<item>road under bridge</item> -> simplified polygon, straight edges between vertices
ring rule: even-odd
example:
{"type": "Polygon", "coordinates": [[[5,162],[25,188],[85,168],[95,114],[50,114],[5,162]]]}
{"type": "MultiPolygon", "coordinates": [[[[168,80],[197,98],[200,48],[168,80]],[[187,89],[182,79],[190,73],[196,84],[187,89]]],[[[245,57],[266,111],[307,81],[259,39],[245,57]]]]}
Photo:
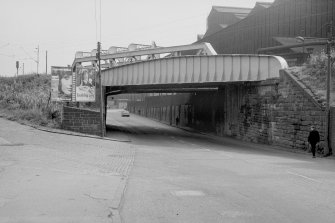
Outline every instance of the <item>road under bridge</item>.
{"type": "MultiPolygon", "coordinates": [[[[173,125],[180,125],[192,127],[201,130],[205,130],[217,135],[229,135],[249,141],[272,144],[277,144],[288,147],[302,149],[306,148],[306,138],[311,124],[315,125],[320,131],[322,141],[325,142],[325,114],[322,107],[306,90],[293,75],[284,70],[288,67],[286,61],[281,57],[265,55],[216,55],[208,45],[197,45],[190,48],[186,46],[176,47],[165,49],[152,49],[141,51],[110,54],[105,55],[104,59],[113,59],[122,57],[124,62],[114,66],[109,63],[105,64],[108,68],[101,71],[101,81],[104,91],[105,98],[103,102],[105,107],[108,96],[123,94],[150,94],[145,100],[135,101],[129,101],[128,110],[173,125]],[[197,51],[199,55],[183,56],[191,49],[197,51]],[[150,56],[156,53],[168,53],[166,57],[150,56]],[[147,55],[146,59],[140,60],[143,55],[147,55]],[[130,61],[130,57],[135,59],[130,61]],[[170,51],[179,51],[174,53],[170,51]]],[[[68,129],[100,135],[99,118],[95,118],[93,124],[82,124],[79,128],[73,121],[68,129]]],[[[80,58],[75,60],[74,65],[94,59],[92,56],[87,58],[80,58]]],[[[85,119],[94,119],[91,113],[86,116],[80,110],[83,123],[86,123],[85,119]]],[[[69,120],[78,116],[72,107],[68,114],[75,114],[67,119],[69,120]]]]}

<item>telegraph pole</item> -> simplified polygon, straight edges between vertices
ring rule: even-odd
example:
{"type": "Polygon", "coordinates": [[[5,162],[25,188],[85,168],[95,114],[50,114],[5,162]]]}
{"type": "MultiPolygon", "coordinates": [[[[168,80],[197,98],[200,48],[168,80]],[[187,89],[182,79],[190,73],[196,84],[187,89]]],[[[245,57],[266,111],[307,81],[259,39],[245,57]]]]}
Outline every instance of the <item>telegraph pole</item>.
{"type": "Polygon", "coordinates": [[[37,73],[38,75],[39,63],[39,44],[37,48],[36,47],[37,51],[37,61],[36,59],[37,67],[37,73]]]}
{"type": "Polygon", "coordinates": [[[104,100],[102,84],[101,71],[101,44],[99,41],[97,44],[97,52],[98,68],[98,72],[99,82],[100,88],[99,86],[100,94],[100,115],[101,133],[101,137],[104,137],[104,120],[103,107],[104,105],[103,100],[104,100]]]}
{"type": "Polygon", "coordinates": [[[331,82],[332,82],[331,78],[332,72],[331,68],[332,68],[331,48],[333,41],[334,36],[333,29],[333,25],[332,21],[331,21],[328,28],[328,32],[327,51],[328,65],[326,81],[327,86],[326,87],[326,105],[327,103],[326,112],[326,130],[325,128],[326,145],[324,153],[325,155],[329,155],[331,145],[330,138],[330,112],[331,94],[330,96],[331,86],[331,82]]]}
{"type": "Polygon", "coordinates": [[[17,71],[16,75],[18,78],[18,73],[19,65],[19,61],[16,61],[16,67],[17,71]]]}
{"type": "Polygon", "coordinates": [[[46,51],[46,76],[48,72],[47,73],[47,69],[48,55],[48,51],[46,51]]]}

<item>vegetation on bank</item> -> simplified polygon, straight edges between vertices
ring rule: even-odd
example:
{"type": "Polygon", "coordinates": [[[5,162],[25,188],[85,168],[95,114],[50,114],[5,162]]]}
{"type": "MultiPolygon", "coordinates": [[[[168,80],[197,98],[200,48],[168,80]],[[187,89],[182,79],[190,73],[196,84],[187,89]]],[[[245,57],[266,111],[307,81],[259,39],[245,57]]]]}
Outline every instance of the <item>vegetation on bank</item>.
{"type": "MultiPolygon", "coordinates": [[[[296,76],[313,94],[315,98],[318,102],[324,106],[326,106],[326,98],[328,63],[327,55],[323,52],[318,54],[312,54],[307,63],[300,67],[295,67],[289,68],[292,74],[296,76]]],[[[332,67],[332,83],[331,85],[333,89],[331,92],[335,91],[334,83],[335,85],[335,70],[333,65],[332,67]]],[[[332,95],[330,104],[333,106],[335,105],[335,97],[332,95]]],[[[335,93],[330,93],[333,95],[335,93]]]]}
{"type": "Polygon", "coordinates": [[[30,75],[25,75],[17,77],[0,77],[0,115],[4,116],[9,119],[21,122],[26,122],[37,125],[53,127],[59,127],[60,123],[60,114],[61,104],[55,102],[51,102],[50,86],[51,86],[51,75],[40,75],[32,74],[30,75]]]}

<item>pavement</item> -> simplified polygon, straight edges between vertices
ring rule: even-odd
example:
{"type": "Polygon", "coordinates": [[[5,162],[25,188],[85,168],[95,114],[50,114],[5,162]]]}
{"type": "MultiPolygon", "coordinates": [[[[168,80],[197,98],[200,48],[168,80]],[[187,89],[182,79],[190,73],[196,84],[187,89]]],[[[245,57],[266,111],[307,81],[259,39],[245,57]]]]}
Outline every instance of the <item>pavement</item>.
{"type": "MultiPolygon", "coordinates": [[[[277,145],[260,144],[252,142],[244,141],[240,141],[235,138],[227,136],[219,136],[209,132],[202,132],[189,127],[181,126],[176,126],[176,125],[173,127],[178,128],[191,133],[200,134],[218,141],[234,143],[243,144],[247,146],[253,148],[251,147],[261,148],[267,150],[277,150],[284,151],[292,153],[297,153],[299,154],[311,156],[311,152],[306,150],[296,149],[289,148],[277,145]]],[[[317,152],[316,157],[320,158],[335,159],[335,155],[328,155],[318,154],[317,152]]]]}
{"type": "Polygon", "coordinates": [[[115,139],[105,139],[59,130],[55,130],[44,128],[39,129],[0,118],[0,222],[22,223],[39,222],[82,222],[121,222],[119,214],[119,208],[126,186],[127,179],[135,158],[135,148],[131,145],[115,139]]]}

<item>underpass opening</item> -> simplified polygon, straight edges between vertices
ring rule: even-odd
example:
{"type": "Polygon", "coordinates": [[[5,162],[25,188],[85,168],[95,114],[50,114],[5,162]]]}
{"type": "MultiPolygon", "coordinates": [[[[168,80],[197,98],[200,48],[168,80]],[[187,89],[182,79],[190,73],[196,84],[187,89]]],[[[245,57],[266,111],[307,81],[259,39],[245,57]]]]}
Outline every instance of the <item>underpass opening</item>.
{"type": "MultiPolygon", "coordinates": [[[[127,95],[127,100],[122,101],[128,105],[122,108],[130,111],[130,113],[142,116],[173,126],[193,129],[221,136],[232,136],[255,142],[269,143],[273,142],[273,131],[274,115],[270,108],[274,104],[278,94],[279,70],[287,67],[286,61],[280,57],[260,55],[216,55],[214,56],[191,56],[164,58],[150,61],[143,61],[107,69],[102,72],[102,81],[105,86],[107,95],[127,95]]],[[[122,99],[118,96],[118,103],[122,99]]]]}

